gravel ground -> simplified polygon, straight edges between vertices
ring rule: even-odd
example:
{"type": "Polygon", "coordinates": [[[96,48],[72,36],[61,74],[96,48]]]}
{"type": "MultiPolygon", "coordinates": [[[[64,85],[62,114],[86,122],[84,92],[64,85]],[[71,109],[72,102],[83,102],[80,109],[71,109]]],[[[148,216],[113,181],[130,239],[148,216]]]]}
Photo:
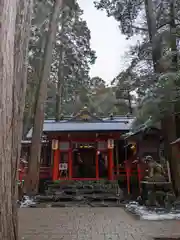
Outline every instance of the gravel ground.
{"type": "Polygon", "coordinates": [[[125,240],[150,240],[156,237],[180,237],[180,221],[141,221],[136,219],[126,212],[121,208],[80,208],[23,208],[19,210],[20,230],[20,240],[66,240],[118,240],[116,239],[125,240]]]}

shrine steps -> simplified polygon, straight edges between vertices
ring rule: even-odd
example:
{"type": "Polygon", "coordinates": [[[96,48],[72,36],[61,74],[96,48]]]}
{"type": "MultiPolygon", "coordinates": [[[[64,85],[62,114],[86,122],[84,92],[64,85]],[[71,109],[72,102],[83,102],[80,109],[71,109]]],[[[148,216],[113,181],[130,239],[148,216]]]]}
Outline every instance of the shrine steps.
{"type": "Polygon", "coordinates": [[[85,206],[94,207],[117,207],[122,206],[123,196],[122,192],[119,188],[118,181],[110,181],[102,180],[100,181],[61,181],[53,183],[47,183],[46,186],[45,194],[36,196],[36,200],[40,205],[40,203],[44,204],[45,203],[52,207],[67,207],[76,206],[81,207],[85,206]]]}

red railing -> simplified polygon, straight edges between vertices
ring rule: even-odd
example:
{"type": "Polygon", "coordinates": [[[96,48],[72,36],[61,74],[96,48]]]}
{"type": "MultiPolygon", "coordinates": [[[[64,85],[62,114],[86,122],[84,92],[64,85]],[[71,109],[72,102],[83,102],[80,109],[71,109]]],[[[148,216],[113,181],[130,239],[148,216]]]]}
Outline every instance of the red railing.
{"type": "MultiPolygon", "coordinates": [[[[42,179],[46,179],[51,178],[52,172],[51,167],[45,167],[41,166],[40,169],[40,174],[39,178],[42,179]]],[[[27,173],[28,167],[24,167],[23,169],[22,166],[19,170],[19,181],[20,181],[24,180],[27,173]]]]}
{"type": "MultiPolygon", "coordinates": [[[[132,193],[131,192],[130,185],[130,180],[132,176],[137,176],[138,180],[139,187],[139,191],[141,191],[141,184],[140,184],[142,180],[145,175],[146,169],[147,169],[147,165],[142,163],[136,162],[125,161],[123,166],[119,165],[118,167],[116,166],[114,170],[114,179],[118,179],[120,177],[125,177],[127,182],[127,186],[128,194],[132,193]]],[[[40,179],[50,179],[52,176],[52,167],[45,167],[41,166],[40,169],[40,179]]],[[[20,181],[24,180],[28,169],[27,167],[21,167],[19,170],[19,179],[20,181]]],[[[70,178],[72,179],[67,178],[63,178],[60,180],[90,180],[100,180],[103,178],[70,178]]]]}
{"type": "Polygon", "coordinates": [[[138,179],[139,191],[141,191],[141,182],[145,175],[147,167],[147,165],[142,163],[136,162],[125,161],[123,166],[120,165],[114,170],[116,178],[117,179],[122,176],[126,178],[127,183],[127,187],[128,193],[129,195],[131,192],[130,185],[130,181],[132,176],[137,176],[138,179]]]}

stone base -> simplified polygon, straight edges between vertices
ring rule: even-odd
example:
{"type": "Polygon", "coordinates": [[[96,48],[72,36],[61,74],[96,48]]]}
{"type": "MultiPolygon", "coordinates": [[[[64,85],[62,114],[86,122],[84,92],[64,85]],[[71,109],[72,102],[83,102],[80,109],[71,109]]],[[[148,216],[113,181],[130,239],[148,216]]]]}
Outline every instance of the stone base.
{"type": "Polygon", "coordinates": [[[93,206],[91,207],[99,206],[103,207],[114,206],[120,206],[120,203],[124,200],[122,192],[119,188],[118,181],[108,181],[103,181],[69,181],[61,183],[61,181],[53,184],[51,183],[47,185],[46,195],[40,195],[36,196],[36,200],[38,204],[49,203],[49,206],[55,207],[79,206],[93,206]]]}

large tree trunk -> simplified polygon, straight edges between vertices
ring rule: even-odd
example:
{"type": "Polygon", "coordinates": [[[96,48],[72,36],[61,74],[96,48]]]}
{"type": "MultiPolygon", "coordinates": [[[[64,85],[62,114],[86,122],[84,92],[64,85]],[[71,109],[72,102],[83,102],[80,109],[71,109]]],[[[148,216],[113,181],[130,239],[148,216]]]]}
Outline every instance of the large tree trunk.
{"type": "MultiPolygon", "coordinates": [[[[172,110],[168,117],[166,115],[162,120],[162,131],[164,135],[166,148],[166,155],[170,163],[172,177],[176,193],[179,194],[180,192],[180,187],[178,186],[179,178],[178,176],[180,171],[177,157],[178,158],[176,146],[172,149],[171,144],[170,146],[171,141],[175,140],[176,138],[176,126],[175,115],[174,117],[173,112],[172,110]],[[167,120],[168,118],[168,122],[167,124],[167,120]]],[[[148,27],[150,41],[152,44],[152,57],[154,68],[154,72],[158,74],[160,73],[161,66],[160,66],[159,62],[161,58],[161,50],[158,45],[156,41],[156,36],[157,32],[156,25],[156,17],[154,13],[153,4],[152,0],[144,0],[145,3],[146,15],[148,27]]],[[[173,30],[175,26],[174,23],[174,10],[173,10],[175,0],[171,0],[170,19],[171,17],[171,36],[172,34],[172,28],[173,30]]],[[[176,49],[175,45],[176,45],[174,38],[172,36],[172,40],[171,42],[172,46],[172,51],[176,49]]],[[[176,55],[173,59],[172,64],[172,68],[174,72],[174,68],[173,64],[177,65],[177,61],[176,55]]],[[[172,102],[172,108],[174,108],[173,104],[172,102]]]]}
{"type": "MultiPolygon", "coordinates": [[[[18,177],[17,170],[18,170],[20,155],[22,134],[23,124],[23,116],[25,103],[25,99],[27,80],[28,53],[28,49],[30,36],[31,20],[33,0],[19,0],[18,4],[16,22],[15,48],[14,61],[15,59],[14,68],[14,73],[13,96],[13,118],[12,125],[13,123],[12,142],[12,183],[13,189],[12,188],[13,205],[14,203],[13,210],[13,216],[16,220],[17,216],[17,211],[16,204],[18,197],[18,188],[17,184],[14,185],[13,183],[17,183],[18,177]]],[[[15,231],[19,228],[16,226],[15,231]]]]}
{"type": "MultiPolygon", "coordinates": [[[[172,141],[176,139],[176,117],[172,114],[174,114],[174,103],[172,103],[172,110],[168,117],[166,113],[165,115],[161,122],[162,127],[162,131],[164,135],[166,148],[166,155],[170,163],[171,172],[173,181],[174,188],[177,195],[179,195],[180,193],[179,179],[180,171],[180,167],[178,161],[178,150],[176,146],[172,149],[171,145],[170,144],[172,141]]],[[[152,0],[144,0],[145,2],[146,14],[148,26],[149,35],[150,41],[152,44],[152,56],[154,68],[154,72],[158,74],[160,73],[160,69],[162,69],[159,63],[159,62],[161,58],[161,50],[158,45],[156,41],[156,36],[157,32],[156,25],[156,18],[154,14],[153,4],[152,0]]],[[[170,9],[170,15],[171,45],[171,49],[173,53],[177,53],[176,44],[176,38],[174,33],[176,28],[175,21],[174,6],[175,8],[175,0],[171,0],[170,9]]],[[[172,59],[171,70],[175,72],[177,71],[177,54],[174,54],[172,59]]]]}
{"type": "Polygon", "coordinates": [[[28,85],[26,91],[26,95],[25,104],[29,105],[25,108],[26,112],[24,110],[24,115],[23,124],[24,122],[23,129],[23,137],[25,137],[29,130],[32,128],[37,101],[39,94],[39,80],[40,82],[39,76],[41,75],[41,71],[43,58],[44,55],[43,54],[45,47],[46,41],[44,36],[43,36],[40,42],[40,47],[41,45],[38,55],[39,53],[39,59],[34,61],[33,71],[31,74],[30,78],[29,80],[27,75],[27,79],[29,86],[28,85]]]}
{"type": "Polygon", "coordinates": [[[148,28],[148,30],[150,42],[152,45],[152,57],[154,69],[155,72],[158,73],[160,72],[160,68],[159,63],[161,56],[161,49],[157,43],[157,39],[156,41],[157,36],[156,19],[155,12],[153,8],[153,1],[151,0],[144,0],[146,15],[147,22],[148,28]]]}
{"type": "Polygon", "coordinates": [[[52,59],[52,54],[53,44],[55,39],[57,24],[57,20],[59,16],[60,9],[62,6],[63,0],[55,0],[53,10],[51,16],[49,27],[49,31],[47,37],[45,49],[44,54],[44,59],[40,79],[38,95],[35,112],[33,128],[32,141],[30,153],[30,159],[28,169],[28,173],[26,186],[26,190],[28,194],[33,195],[37,193],[38,192],[39,180],[40,154],[41,156],[41,140],[43,128],[44,116],[45,103],[47,95],[47,82],[50,74],[50,70],[52,59]]]}
{"type": "Polygon", "coordinates": [[[173,120],[175,126],[175,117],[172,113],[172,115],[164,116],[164,118],[162,120],[162,125],[164,140],[165,155],[170,161],[169,160],[170,165],[172,181],[173,185],[176,195],[179,195],[180,193],[179,174],[180,170],[179,155],[179,149],[174,144],[173,148],[170,144],[173,140],[174,142],[174,137],[176,134],[176,130],[173,126],[173,128],[169,128],[169,122],[170,124],[173,120]]]}
{"type": "Polygon", "coordinates": [[[0,0],[0,14],[1,18],[0,35],[0,114],[0,179],[0,239],[5,240],[17,240],[17,233],[16,229],[17,223],[17,217],[13,218],[14,194],[14,185],[18,183],[13,182],[13,177],[17,169],[12,169],[12,158],[13,150],[12,152],[13,143],[12,139],[13,135],[13,130],[16,126],[13,126],[13,94],[14,68],[14,52],[15,30],[17,2],[17,0],[0,0]]]}
{"type": "MultiPolygon", "coordinates": [[[[178,60],[177,47],[176,38],[177,40],[176,31],[176,25],[175,21],[176,15],[175,11],[176,7],[176,0],[171,0],[170,3],[170,25],[171,43],[171,47],[172,59],[171,64],[170,71],[175,73],[176,74],[178,70],[178,60]]],[[[179,135],[180,130],[179,123],[179,118],[178,114],[179,110],[179,102],[178,100],[179,96],[178,90],[180,86],[179,87],[179,82],[175,80],[174,82],[174,86],[176,90],[176,101],[172,103],[173,111],[174,109],[173,114],[171,117],[171,121],[172,122],[168,121],[168,126],[170,126],[170,131],[169,136],[171,136],[169,143],[175,140],[179,135]]],[[[171,145],[171,153],[170,164],[173,183],[176,195],[180,196],[180,183],[179,185],[180,177],[180,171],[179,154],[179,150],[177,145],[173,145],[173,149],[171,145]]]]}
{"type": "MultiPolygon", "coordinates": [[[[175,73],[176,76],[178,69],[178,59],[177,40],[177,29],[175,20],[176,18],[176,0],[170,0],[170,38],[171,56],[172,59],[170,67],[170,71],[175,73]]],[[[174,104],[174,108],[176,124],[176,133],[177,139],[180,135],[180,127],[179,125],[180,117],[178,113],[180,112],[179,90],[180,88],[179,80],[175,80],[174,82],[175,94],[176,95],[175,104],[173,103],[171,104],[174,104]]]]}
{"type": "Polygon", "coordinates": [[[62,45],[61,47],[60,56],[59,60],[58,77],[57,89],[56,98],[56,108],[55,117],[56,121],[59,121],[61,118],[62,111],[63,99],[63,91],[64,79],[63,68],[62,63],[64,54],[63,47],[62,45]]]}
{"type": "Polygon", "coordinates": [[[178,69],[178,61],[177,44],[177,28],[175,20],[176,22],[176,15],[175,11],[176,7],[176,0],[170,0],[170,29],[171,41],[171,45],[172,59],[171,70],[176,73],[178,69]]]}
{"type": "MultiPolygon", "coordinates": [[[[63,66],[64,52],[64,46],[63,39],[61,40],[60,51],[59,59],[58,76],[57,88],[56,97],[56,106],[55,117],[56,121],[59,121],[61,118],[62,110],[63,98],[63,94],[64,76],[63,66]]],[[[65,22],[66,16],[66,12],[64,11],[63,10],[65,6],[64,1],[63,2],[61,18],[61,34],[63,37],[65,22]]]]}
{"type": "MultiPolygon", "coordinates": [[[[166,114],[163,120],[162,118],[162,126],[165,142],[165,151],[166,155],[169,160],[170,164],[172,179],[174,188],[176,195],[180,195],[180,187],[179,183],[180,177],[180,171],[179,154],[179,150],[177,145],[171,146],[170,143],[176,139],[178,135],[179,123],[179,121],[177,117],[176,112],[178,112],[178,102],[177,102],[172,101],[171,106],[172,110],[168,117],[166,114]]],[[[174,72],[176,75],[178,68],[177,46],[176,44],[176,30],[175,15],[176,17],[175,10],[175,4],[176,0],[171,0],[170,3],[170,14],[169,12],[170,20],[171,49],[172,55],[172,59],[169,71],[174,72]]],[[[178,89],[178,82],[174,81],[174,87],[178,89]]],[[[177,98],[178,96],[178,91],[177,93],[177,98]]]]}

